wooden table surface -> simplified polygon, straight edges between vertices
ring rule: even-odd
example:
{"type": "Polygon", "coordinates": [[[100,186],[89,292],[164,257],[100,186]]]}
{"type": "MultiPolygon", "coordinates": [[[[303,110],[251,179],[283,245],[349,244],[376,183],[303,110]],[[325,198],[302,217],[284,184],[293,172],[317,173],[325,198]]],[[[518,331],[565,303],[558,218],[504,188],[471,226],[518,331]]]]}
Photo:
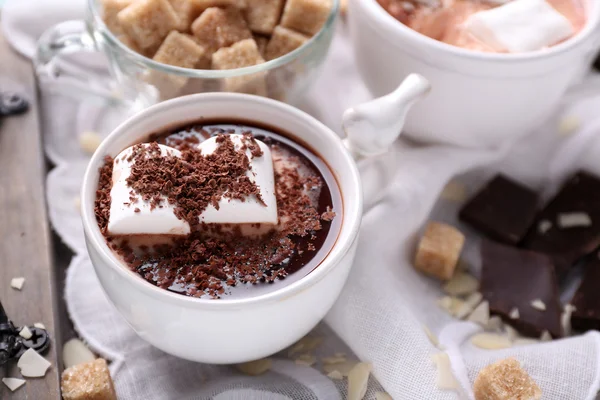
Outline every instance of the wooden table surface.
{"type": "MultiPolygon", "coordinates": [[[[30,61],[12,51],[0,33],[0,90],[13,90],[24,94],[31,103],[31,110],[24,115],[5,118],[0,123],[0,297],[9,317],[17,325],[31,325],[36,322],[43,322],[52,337],[52,345],[45,357],[53,364],[44,378],[28,379],[24,387],[11,394],[6,387],[0,384],[0,399],[28,399],[33,400],[60,399],[59,378],[60,366],[58,362],[62,340],[55,340],[60,334],[58,314],[58,296],[52,250],[52,241],[47,219],[45,196],[45,165],[42,148],[42,138],[40,131],[35,78],[30,61]],[[26,279],[22,292],[10,288],[11,279],[22,275],[26,279]]],[[[11,363],[8,367],[0,370],[0,377],[21,377],[15,363],[11,363]]]]}

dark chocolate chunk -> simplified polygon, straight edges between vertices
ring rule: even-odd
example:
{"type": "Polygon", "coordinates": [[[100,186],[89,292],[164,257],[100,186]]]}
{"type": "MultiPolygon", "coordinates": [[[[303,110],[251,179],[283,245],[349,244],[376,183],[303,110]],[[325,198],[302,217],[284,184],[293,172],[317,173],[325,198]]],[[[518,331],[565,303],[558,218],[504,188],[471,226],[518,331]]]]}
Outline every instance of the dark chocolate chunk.
{"type": "Polygon", "coordinates": [[[515,245],[523,239],[535,217],[538,197],[534,191],[502,175],[498,175],[485,186],[479,193],[465,204],[458,215],[460,219],[486,235],[490,238],[503,243],[515,245]]]}
{"type": "Polygon", "coordinates": [[[600,330],[600,260],[596,254],[586,263],[581,283],[570,303],[576,308],[571,317],[571,324],[572,328],[579,331],[596,330],[600,330]]]}
{"type": "Polygon", "coordinates": [[[580,171],[567,181],[556,195],[539,214],[523,244],[525,248],[547,254],[552,258],[556,269],[558,280],[562,279],[579,259],[595,250],[600,244],[600,179],[586,172],[580,171]],[[576,226],[568,227],[560,224],[561,217],[574,214],[587,215],[591,221],[591,226],[576,226]]]}
{"type": "Polygon", "coordinates": [[[489,303],[490,312],[496,314],[524,335],[539,337],[544,331],[548,331],[555,338],[564,336],[560,321],[561,309],[554,269],[550,258],[543,254],[516,248],[489,241],[484,239],[481,249],[482,259],[481,290],[482,295],[489,303]],[[546,310],[540,310],[531,305],[536,300],[541,300],[546,310]],[[511,310],[518,309],[519,318],[511,318],[511,310]]]}

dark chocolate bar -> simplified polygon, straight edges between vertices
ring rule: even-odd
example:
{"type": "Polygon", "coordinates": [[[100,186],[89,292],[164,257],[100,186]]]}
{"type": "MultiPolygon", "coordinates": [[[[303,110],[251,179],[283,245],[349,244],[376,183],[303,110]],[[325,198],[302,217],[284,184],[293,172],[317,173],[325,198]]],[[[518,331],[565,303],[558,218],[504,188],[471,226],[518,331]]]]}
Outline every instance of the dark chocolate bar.
{"type": "Polygon", "coordinates": [[[551,259],[546,255],[493,242],[484,239],[481,246],[482,262],[482,269],[480,289],[483,296],[489,303],[490,313],[496,314],[524,335],[539,337],[546,330],[555,338],[564,336],[560,320],[561,309],[554,269],[551,259]],[[536,308],[531,303],[542,303],[545,309],[536,308]],[[514,309],[518,309],[518,318],[514,318],[514,309]]]}
{"type": "Polygon", "coordinates": [[[538,201],[538,196],[534,191],[502,175],[498,175],[492,180],[478,193],[464,205],[458,217],[463,221],[492,239],[503,243],[516,245],[523,239],[535,218],[538,201]]]}

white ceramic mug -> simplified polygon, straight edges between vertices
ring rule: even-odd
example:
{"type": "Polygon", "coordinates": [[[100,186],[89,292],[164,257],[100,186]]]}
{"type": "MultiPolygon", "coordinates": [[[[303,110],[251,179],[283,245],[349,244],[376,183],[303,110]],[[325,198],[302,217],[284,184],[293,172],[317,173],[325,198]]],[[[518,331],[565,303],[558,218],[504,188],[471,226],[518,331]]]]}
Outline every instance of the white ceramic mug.
{"type": "Polygon", "coordinates": [[[82,218],[88,251],[100,282],[110,300],[141,338],[166,352],[185,359],[210,363],[237,363],[268,356],[292,344],[306,334],[323,318],[338,296],[346,280],[354,257],[363,208],[363,196],[359,174],[352,155],[365,156],[379,153],[389,147],[400,131],[403,116],[411,105],[429,91],[429,83],[420,76],[412,75],[393,93],[383,98],[348,110],[345,115],[345,126],[348,136],[345,142],[327,127],[306,113],[283,103],[255,96],[227,93],[211,93],[186,96],[157,104],[132,117],[114,130],[95,152],[86,171],[82,191],[82,218]],[[317,152],[330,168],[338,183],[343,202],[342,223],[335,245],[320,265],[307,275],[275,291],[249,298],[212,300],[187,297],[164,290],[149,283],[127,268],[109,248],[99,229],[94,213],[94,204],[100,168],[106,155],[115,156],[124,149],[147,138],[148,134],[202,119],[249,120],[279,128],[317,152]],[[346,149],[345,144],[351,147],[351,152],[346,149]]]}
{"type": "Polygon", "coordinates": [[[413,108],[405,126],[405,134],[418,141],[430,143],[444,143],[472,147],[488,147],[497,146],[529,133],[552,113],[570,84],[581,77],[600,48],[600,1],[592,0],[587,1],[587,22],[583,30],[574,37],[549,49],[521,54],[496,54],[471,51],[439,42],[414,31],[391,16],[374,0],[350,0],[348,18],[357,64],[362,77],[374,97],[390,92],[408,73],[419,73],[430,81],[433,89],[428,97],[413,108]]]}

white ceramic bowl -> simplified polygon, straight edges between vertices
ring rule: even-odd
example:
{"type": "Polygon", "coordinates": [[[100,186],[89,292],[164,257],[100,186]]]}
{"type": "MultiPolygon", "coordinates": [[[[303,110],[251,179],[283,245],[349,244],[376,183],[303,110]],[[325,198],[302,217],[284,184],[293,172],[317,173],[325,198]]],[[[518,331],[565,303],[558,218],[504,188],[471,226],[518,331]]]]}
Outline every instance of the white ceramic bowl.
{"type": "Polygon", "coordinates": [[[406,122],[405,133],[417,141],[452,144],[471,147],[483,147],[496,146],[528,133],[552,113],[568,86],[582,76],[600,47],[600,1],[588,0],[588,22],[579,34],[563,43],[546,50],[519,54],[493,54],[471,51],[436,41],[416,32],[394,19],[374,0],[350,0],[348,17],[357,65],[367,86],[375,97],[391,92],[409,73],[420,73],[432,83],[432,92],[426,99],[415,106],[406,122]]]}
{"type": "MultiPolygon", "coordinates": [[[[208,93],[177,98],[151,107],[131,118],[114,130],[95,152],[86,171],[82,191],[82,217],[87,247],[98,278],[109,299],[141,338],[166,352],[185,359],[210,363],[236,363],[260,358],[274,353],[292,344],[306,334],[323,318],[338,296],[348,275],[355,252],[362,211],[362,192],[360,179],[354,160],[339,137],[324,125],[305,113],[281,102],[249,95],[222,93],[208,93]],[[308,275],[275,291],[249,298],[212,300],[187,297],[161,289],[147,282],[125,266],[109,248],[99,229],[94,213],[94,204],[100,168],[106,155],[115,156],[126,147],[146,139],[149,134],[189,122],[196,122],[204,118],[211,119],[249,120],[268,124],[289,133],[301,142],[316,150],[329,166],[339,185],[343,203],[343,211],[337,214],[342,220],[341,229],[333,248],[322,263],[308,275]]],[[[396,112],[409,107],[408,100],[418,98],[426,92],[428,85],[419,78],[398,89],[395,97],[388,97],[386,101],[399,106],[388,108],[396,112]]],[[[352,117],[351,131],[355,131],[355,124],[360,122],[361,109],[348,112],[352,117]]],[[[360,153],[360,143],[353,148],[360,153]]]]}

